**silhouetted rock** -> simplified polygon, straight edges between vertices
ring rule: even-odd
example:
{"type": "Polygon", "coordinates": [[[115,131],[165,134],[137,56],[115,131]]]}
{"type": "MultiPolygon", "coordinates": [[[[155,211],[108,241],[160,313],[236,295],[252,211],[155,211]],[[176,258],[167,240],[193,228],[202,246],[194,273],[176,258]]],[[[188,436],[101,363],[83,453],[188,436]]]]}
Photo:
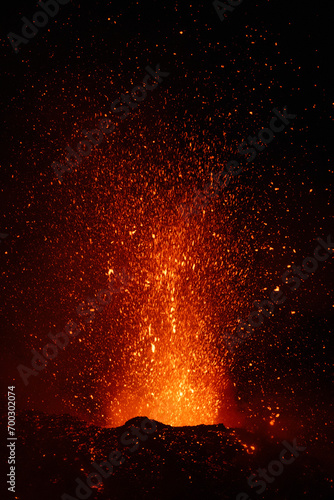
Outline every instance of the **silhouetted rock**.
{"type": "Polygon", "coordinates": [[[306,449],[291,465],[285,465],[283,470],[261,495],[256,494],[256,488],[251,489],[246,479],[259,468],[266,468],[271,461],[277,461],[284,446],[279,442],[240,429],[226,429],[224,425],[172,427],[156,421],[157,429],[132,452],[119,439],[133,427],[139,429],[144,417],[137,417],[126,422],[124,426],[113,429],[89,425],[68,415],[51,416],[30,412],[17,414],[18,443],[16,448],[17,458],[16,469],[17,485],[15,497],[21,500],[60,500],[65,493],[76,499],[76,478],[80,477],[85,484],[87,476],[96,471],[92,465],[94,461],[98,463],[106,461],[113,450],[119,450],[125,458],[125,462],[114,468],[111,476],[103,480],[103,484],[86,497],[96,500],[204,500],[235,500],[239,492],[247,493],[250,499],[263,498],[273,500],[296,500],[300,499],[327,500],[334,498],[329,482],[330,472],[326,467],[325,460],[315,459],[306,449]]]}

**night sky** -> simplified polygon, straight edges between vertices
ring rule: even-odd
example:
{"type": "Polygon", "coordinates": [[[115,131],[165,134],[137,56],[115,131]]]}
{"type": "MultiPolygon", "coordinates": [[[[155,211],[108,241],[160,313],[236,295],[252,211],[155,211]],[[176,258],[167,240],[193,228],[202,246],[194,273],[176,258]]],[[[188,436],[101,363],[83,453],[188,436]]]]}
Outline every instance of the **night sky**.
{"type": "Polygon", "coordinates": [[[36,3],[13,1],[1,16],[2,94],[1,232],[0,254],[2,291],[2,389],[15,383],[18,408],[78,416],[88,422],[114,426],[142,413],[171,425],[223,423],[230,426],[268,429],[268,434],[291,435],[302,428],[309,441],[325,440],[333,418],[332,361],[334,304],[333,297],[334,256],[329,258],[294,291],[285,286],[287,301],[232,353],[226,348],[226,340],[235,330],[238,318],[246,319],[253,308],[253,301],[267,299],[289,265],[300,265],[305,257],[312,256],[318,240],[334,233],[332,202],[333,166],[331,160],[333,129],[332,82],[329,75],[332,63],[331,3],[276,0],[253,2],[245,0],[221,21],[211,3],[145,1],[124,3],[116,1],[72,2],[60,6],[58,14],[15,54],[6,35],[11,31],[21,35],[22,15],[31,20],[38,8],[36,3]],[[30,367],[31,348],[40,352],[52,334],[60,333],[71,319],[83,328],[25,387],[16,367],[21,364],[30,367]],[[102,118],[109,118],[116,128],[70,172],[64,172],[61,184],[51,166],[53,162],[63,163],[67,145],[74,149],[84,138],[82,131],[96,129],[102,118]],[[194,205],[194,190],[202,191],[211,178],[231,159],[239,160],[244,169],[202,209],[185,220],[180,209],[181,204],[194,205]],[[296,117],[249,163],[238,152],[238,145],[269,125],[275,107],[281,112],[285,108],[296,117]],[[146,66],[157,67],[168,74],[124,120],[110,110],[111,104],[143,81],[146,66]],[[109,286],[112,275],[124,272],[129,279],[113,297],[88,325],[77,313],[78,306],[109,286]]]}

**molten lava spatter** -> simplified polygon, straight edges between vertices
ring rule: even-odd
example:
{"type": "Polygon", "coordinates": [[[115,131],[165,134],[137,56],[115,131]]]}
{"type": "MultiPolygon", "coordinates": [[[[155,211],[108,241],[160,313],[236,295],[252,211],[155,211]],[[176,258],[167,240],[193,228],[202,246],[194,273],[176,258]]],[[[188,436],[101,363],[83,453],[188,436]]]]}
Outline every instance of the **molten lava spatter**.
{"type": "MultiPolygon", "coordinates": [[[[106,410],[109,425],[121,425],[127,420],[137,415],[147,415],[151,418],[175,426],[206,424],[215,424],[219,422],[219,414],[224,406],[224,392],[228,383],[226,359],[220,351],[215,328],[212,299],[207,281],[210,270],[208,252],[208,247],[204,248],[203,242],[207,234],[207,230],[197,226],[197,232],[184,223],[180,223],[178,227],[163,229],[157,228],[146,243],[147,252],[143,260],[146,273],[146,278],[138,297],[131,297],[139,304],[136,315],[137,327],[137,335],[124,334],[128,340],[124,343],[121,362],[126,368],[119,366],[117,372],[123,375],[116,394],[110,405],[106,410]]],[[[230,285],[223,275],[216,274],[216,279],[221,285],[221,292],[227,292],[230,285]]],[[[212,237],[211,250],[214,256],[216,240],[212,237]]],[[[215,257],[211,262],[216,265],[219,258],[215,257]]]]}

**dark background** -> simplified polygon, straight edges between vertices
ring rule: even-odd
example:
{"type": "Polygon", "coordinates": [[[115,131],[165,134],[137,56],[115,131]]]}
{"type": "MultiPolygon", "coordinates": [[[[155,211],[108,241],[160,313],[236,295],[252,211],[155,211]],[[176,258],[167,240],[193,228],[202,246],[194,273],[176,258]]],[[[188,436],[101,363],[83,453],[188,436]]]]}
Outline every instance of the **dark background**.
{"type": "MultiPolygon", "coordinates": [[[[43,347],[48,331],[58,332],[69,319],[75,319],[75,309],[83,297],[105,287],[107,261],[112,255],[120,267],[131,259],[131,252],[118,246],[114,253],[105,250],[110,239],[110,211],[116,219],[125,206],[116,204],[121,189],[130,196],[147,193],[147,213],[154,210],[159,200],[153,197],[151,186],[157,186],[161,197],[173,188],[175,205],[188,198],[194,187],[203,187],[212,168],[237,154],[237,144],[269,124],[274,106],[281,110],[285,106],[298,117],[230,184],[226,198],[223,193],[216,208],[228,206],[230,224],[240,250],[239,266],[249,269],[242,287],[245,318],[252,309],[253,299],[267,298],[289,263],[299,265],[305,257],[312,255],[318,238],[334,234],[332,205],[333,169],[331,160],[332,142],[332,2],[245,1],[221,22],[211,3],[151,1],[139,2],[70,2],[26,45],[15,54],[6,36],[10,30],[20,35],[22,15],[31,19],[38,6],[33,2],[7,2],[1,17],[2,96],[1,232],[10,234],[0,245],[1,276],[3,295],[1,303],[3,390],[16,379],[18,406],[59,413],[65,411],[99,422],[99,393],[93,403],[88,395],[96,389],[97,372],[103,371],[104,358],[97,344],[93,349],[71,345],[54,361],[54,371],[43,372],[25,388],[16,372],[17,363],[29,365],[29,349],[43,347]],[[142,81],[145,66],[158,64],[171,75],[120,125],[117,133],[95,150],[76,172],[64,175],[64,184],[58,185],[50,165],[61,160],[66,144],[75,145],[82,139],[81,130],[95,128],[103,114],[117,121],[109,112],[110,102],[142,81]],[[93,375],[75,363],[76,356],[92,365],[92,351],[97,367],[93,375]],[[74,393],[80,400],[79,406],[72,407],[74,393]],[[189,139],[198,147],[189,150],[189,139]],[[113,169],[107,162],[112,157],[113,169]]],[[[295,292],[288,292],[289,298],[276,316],[239,348],[229,367],[239,406],[251,424],[262,425],[280,407],[281,423],[276,432],[293,432],[301,425],[313,430],[314,439],[325,439],[332,418],[331,357],[333,326],[333,258],[329,260],[295,292]]],[[[94,326],[98,335],[103,335],[103,319],[94,326]]],[[[121,297],[115,308],[126,305],[121,297]]],[[[220,328],[222,336],[226,326],[222,320],[220,328]]]]}

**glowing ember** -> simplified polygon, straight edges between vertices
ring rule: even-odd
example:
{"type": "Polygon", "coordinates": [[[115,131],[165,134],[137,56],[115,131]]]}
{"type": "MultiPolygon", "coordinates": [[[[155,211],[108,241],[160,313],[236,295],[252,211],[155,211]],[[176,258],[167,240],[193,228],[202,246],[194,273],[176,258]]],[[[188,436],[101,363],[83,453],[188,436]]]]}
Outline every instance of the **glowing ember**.
{"type": "MultiPolygon", "coordinates": [[[[200,242],[207,233],[198,227],[197,237],[184,223],[177,227],[154,232],[146,243],[146,254],[143,258],[146,278],[138,297],[131,293],[131,300],[139,304],[135,316],[137,335],[125,332],[126,341],[123,345],[122,362],[118,365],[117,372],[124,373],[115,396],[105,410],[109,426],[120,425],[136,415],[148,415],[152,418],[174,426],[205,424],[215,424],[219,422],[219,413],[222,409],[221,397],[227,385],[227,372],[217,340],[217,333],[212,325],[212,305],[205,280],[209,268],[205,264],[208,259],[200,242]]],[[[227,280],[224,287],[223,275],[217,274],[216,278],[222,287],[221,292],[228,290],[227,280]]],[[[212,250],[214,251],[216,238],[212,238],[212,250]]]]}

